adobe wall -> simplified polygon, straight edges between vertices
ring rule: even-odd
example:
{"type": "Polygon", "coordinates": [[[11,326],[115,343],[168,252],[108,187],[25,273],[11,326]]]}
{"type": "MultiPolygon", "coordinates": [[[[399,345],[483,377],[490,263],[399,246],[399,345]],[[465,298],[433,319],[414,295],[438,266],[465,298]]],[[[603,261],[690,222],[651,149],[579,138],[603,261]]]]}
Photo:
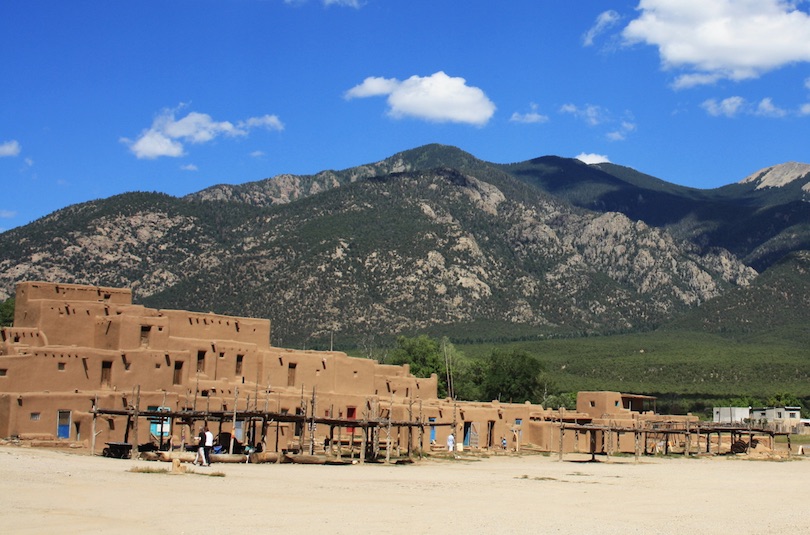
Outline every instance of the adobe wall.
{"type": "MultiPolygon", "coordinates": [[[[562,424],[634,422],[658,416],[622,408],[622,395],[617,392],[583,392],[578,396],[577,411],[552,410],[530,404],[456,402],[437,398],[438,377],[415,378],[407,366],[384,365],[374,360],[350,357],[342,352],[299,351],[270,346],[271,323],[267,320],[174,310],[158,310],[132,304],[130,290],[37,282],[18,284],[14,327],[3,329],[0,338],[0,437],[60,438],[86,443],[92,432],[91,407],[122,410],[135,404],[135,390],[140,389],[139,411],[161,406],[176,411],[265,411],[296,414],[316,399],[315,416],[342,419],[390,418],[395,421],[435,421],[420,437],[418,430],[397,429],[394,439],[399,447],[445,448],[448,435],[453,432],[459,445],[474,449],[500,450],[504,438],[510,451],[528,447],[544,451],[558,451],[562,424]]],[[[267,429],[268,448],[300,446],[301,425],[276,422],[267,429]]],[[[95,422],[98,443],[123,441],[127,433],[126,417],[99,417],[95,422]]],[[[175,444],[193,442],[195,422],[173,422],[166,431],[175,444]]],[[[584,433],[564,432],[562,445],[566,451],[587,451],[590,445],[584,433]]],[[[140,443],[155,441],[154,426],[141,419],[136,440],[140,443]]],[[[317,428],[315,442],[320,445],[330,430],[323,424],[317,428]]],[[[233,432],[231,421],[216,424],[215,434],[233,432]]],[[[623,450],[632,452],[632,441],[616,439],[623,450]]],[[[338,430],[345,442],[351,440],[347,429],[338,430]]]]}

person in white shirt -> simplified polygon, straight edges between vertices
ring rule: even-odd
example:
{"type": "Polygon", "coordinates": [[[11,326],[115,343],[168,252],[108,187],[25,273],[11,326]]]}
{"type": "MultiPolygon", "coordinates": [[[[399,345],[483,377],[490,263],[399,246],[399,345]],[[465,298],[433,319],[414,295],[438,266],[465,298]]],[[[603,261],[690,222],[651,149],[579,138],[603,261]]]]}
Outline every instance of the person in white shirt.
{"type": "Polygon", "coordinates": [[[452,433],[448,436],[447,441],[448,452],[449,451],[454,451],[455,447],[455,438],[453,433],[452,433]]]}
{"type": "Polygon", "coordinates": [[[208,428],[206,424],[205,429],[205,441],[204,448],[205,458],[205,462],[202,466],[207,466],[211,464],[211,452],[213,448],[214,442],[214,436],[212,432],[208,428]]]}

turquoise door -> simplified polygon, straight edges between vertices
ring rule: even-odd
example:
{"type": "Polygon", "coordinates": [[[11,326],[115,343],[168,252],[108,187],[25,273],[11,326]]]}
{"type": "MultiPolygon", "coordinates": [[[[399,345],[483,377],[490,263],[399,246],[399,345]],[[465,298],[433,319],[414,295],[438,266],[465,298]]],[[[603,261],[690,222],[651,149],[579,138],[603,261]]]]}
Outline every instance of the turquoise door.
{"type": "MultiPolygon", "coordinates": [[[[430,429],[430,439],[431,443],[434,443],[436,439],[436,430],[435,426],[431,426],[430,429]]],[[[429,417],[429,422],[434,422],[436,421],[436,417],[429,417]]]]}
{"type": "Polygon", "coordinates": [[[65,410],[58,410],[57,433],[57,437],[59,438],[70,439],[71,411],[65,410]]]}

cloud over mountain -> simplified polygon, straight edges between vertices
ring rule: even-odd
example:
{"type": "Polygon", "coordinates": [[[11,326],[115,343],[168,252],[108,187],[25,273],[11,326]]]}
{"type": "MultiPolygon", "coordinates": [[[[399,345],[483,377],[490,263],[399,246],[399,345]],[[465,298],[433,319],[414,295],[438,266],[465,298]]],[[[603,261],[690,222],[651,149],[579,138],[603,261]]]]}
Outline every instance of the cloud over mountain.
{"type": "Polygon", "coordinates": [[[414,75],[403,81],[394,78],[368,77],[360,84],[348,90],[344,95],[346,99],[363,98],[378,96],[387,96],[388,114],[394,118],[410,117],[435,122],[446,122],[463,123],[481,126],[485,125],[494,114],[496,107],[480,88],[469,86],[464,78],[450,76],[441,71],[424,77],[414,75]]]}
{"type": "Polygon", "coordinates": [[[179,157],[185,154],[183,143],[199,144],[208,142],[220,136],[234,137],[247,135],[252,128],[266,128],[272,130],[283,130],[283,124],[276,115],[268,115],[253,117],[239,121],[235,124],[229,121],[214,121],[210,115],[192,111],[180,119],[176,119],[176,113],[183,105],[175,109],[163,109],[154,120],[150,128],[144,130],[135,141],[125,138],[120,138],[139,159],[153,159],[164,156],[179,157]]]}

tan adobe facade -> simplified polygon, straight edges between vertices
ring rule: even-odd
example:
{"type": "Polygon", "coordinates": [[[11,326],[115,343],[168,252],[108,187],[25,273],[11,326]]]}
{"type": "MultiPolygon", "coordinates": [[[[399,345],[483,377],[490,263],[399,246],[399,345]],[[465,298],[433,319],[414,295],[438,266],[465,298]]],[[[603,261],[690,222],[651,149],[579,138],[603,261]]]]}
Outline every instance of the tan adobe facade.
{"type": "MultiPolygon", "coordinates": [[[[174,310],[156,310],[133,304],[130,290],[124,289],[25,281],[17,286],[14,326],[3,329],[0,341],[0,438],[62,441],[89,448],[94,429],[99,443],[118,442],[193,444],[200,418],[167,418],[165,422],[143,421],[140,426],[119,416],[94,417],[94,409],[127,410],[136,405],[143,411],[160,410],[195,415],[205,412],[234,413],[233,419],[221,418],[213,431],[223,437],[233,435],[238,443],[255,444],[261,441],[266,452],[293,449],[302,445],[302,433],[323,452],[324,439],[334,434],[334,427],[318,425],[306,430],[304,425],[280,417],[264,421],[259,433],[244,417],[252,411],[280,415],[308,414],[339,426],[347,420],[380,420],[407,422],[385,439],[400,451],[426,451],[443,448],[451,431],[463,448],[499,450],[505,438],[508,450],[527,448],[543,451],[635,451],[634,434],[599,430],[579,433],[577,426],[607,426],[628,429],[660,424],[679,425],[696,420],[691,417],[662,417],[642,406],[653,398],[623,395],[617,392],[580,392],[576,411],[554,410],[533,404],[462,402],[437,398],[437,377],[415,378],[406,366],[383,365],[374,360],[350,357],[341,352],[296,351],[270,345],[271,323],[267,320],[174,310]],[[563,424],[575,430],[562,433],[563,424]]],[[[354,432],[343,424],[340,444],[355,445],[354,432]]]]}

